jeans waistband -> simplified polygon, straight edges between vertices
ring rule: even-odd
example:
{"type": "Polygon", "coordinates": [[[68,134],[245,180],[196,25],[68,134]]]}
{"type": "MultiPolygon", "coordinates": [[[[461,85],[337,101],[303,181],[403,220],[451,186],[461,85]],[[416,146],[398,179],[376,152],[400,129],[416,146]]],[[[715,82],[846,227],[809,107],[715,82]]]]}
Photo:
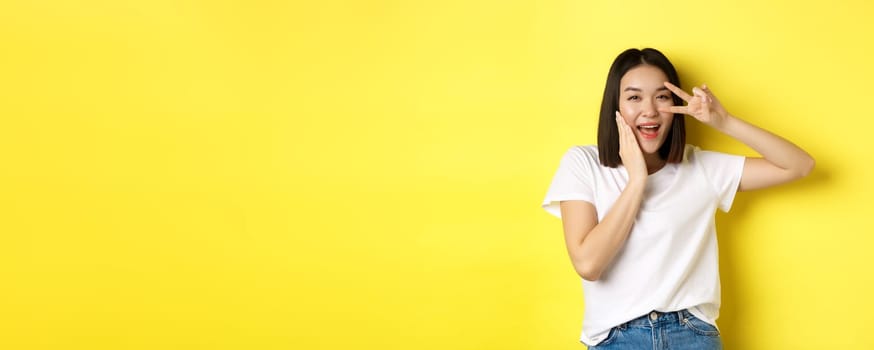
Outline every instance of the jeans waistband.
{"type": "Polygon", "coordinates": [[[624,329],[628,327],[652,327],[661,324],[673,323],[682,324],[683,320],[688,319],[692,314],[686,309],[669,312],[653,311],[618,326],[620,329],[624,329]]]}

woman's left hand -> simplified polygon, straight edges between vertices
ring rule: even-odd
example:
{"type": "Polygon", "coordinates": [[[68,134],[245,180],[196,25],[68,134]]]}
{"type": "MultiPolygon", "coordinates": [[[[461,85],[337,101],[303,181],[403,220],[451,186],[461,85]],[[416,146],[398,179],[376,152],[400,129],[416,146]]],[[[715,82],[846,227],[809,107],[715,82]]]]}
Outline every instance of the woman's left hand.
{"type": "Polygon", "coordinates": [[[694,87],[692,96],[668,81],[663,84],[671,91],[686,102],[687,106],[676,106],[659,109],[663,112],[680,113],[691,116],[703,123],[715,128],[718,128],[724,120],[728,119],[729,114],[705,84],[700,87],[694,87]]]}

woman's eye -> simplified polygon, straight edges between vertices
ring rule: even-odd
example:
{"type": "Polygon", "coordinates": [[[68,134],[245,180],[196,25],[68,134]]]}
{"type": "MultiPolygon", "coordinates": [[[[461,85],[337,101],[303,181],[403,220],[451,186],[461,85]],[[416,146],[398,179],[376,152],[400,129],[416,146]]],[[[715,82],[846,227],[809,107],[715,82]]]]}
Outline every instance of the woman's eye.
{"type": "Polygon", "coordinates": [[[631,101],[635,101],[640,99],[639,96],[631,96],[627,98],[629,99],[627,100],[631,101]]]}
{"type": "Polygon", "coordinates": [[[666,100],[670,99],[670,96],[666,95],[661,95],[657,97],[659,99],[666,100]]]}

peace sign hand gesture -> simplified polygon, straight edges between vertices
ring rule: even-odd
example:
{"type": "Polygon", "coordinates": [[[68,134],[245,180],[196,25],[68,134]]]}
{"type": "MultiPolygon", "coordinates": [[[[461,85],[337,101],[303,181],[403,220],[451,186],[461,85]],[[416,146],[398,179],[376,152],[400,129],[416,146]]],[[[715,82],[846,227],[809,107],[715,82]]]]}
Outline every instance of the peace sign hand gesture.
{"type": "Polygon", "coordinates": [[[729,114],[705,84],[700,87],[694,87],[692,96],[669,82],[664,82],[664,85],[671,91],[686,102],[687,106],[676,106],[659,109],[663,112],[680,113],[691,116],[703,123],[718,129],[726,119],[728,119],[729,114]]]}

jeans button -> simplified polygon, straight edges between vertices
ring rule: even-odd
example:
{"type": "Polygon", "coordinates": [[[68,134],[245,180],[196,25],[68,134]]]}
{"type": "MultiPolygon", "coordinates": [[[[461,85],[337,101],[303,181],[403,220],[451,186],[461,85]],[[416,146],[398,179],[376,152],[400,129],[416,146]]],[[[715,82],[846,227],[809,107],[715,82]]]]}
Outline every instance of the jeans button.
{"type": "Polygon", "coordinates": [[[658,316],[659,315],[655,312],[651,312],[650,316],[649,314],[651,320],[653,321],[657,320],[658,316]]]}

